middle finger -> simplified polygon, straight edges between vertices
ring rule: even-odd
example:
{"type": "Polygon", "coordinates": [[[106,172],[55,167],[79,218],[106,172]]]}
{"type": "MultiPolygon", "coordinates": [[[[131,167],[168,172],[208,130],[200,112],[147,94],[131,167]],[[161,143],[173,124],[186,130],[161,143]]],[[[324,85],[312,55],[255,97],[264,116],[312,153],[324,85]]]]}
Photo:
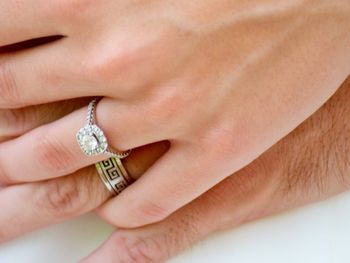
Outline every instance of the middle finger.
{"type": "Polygon", "coordinates": [[[19,0],[15,1],[11,0],[2,0],[0,3],[0,19],[1,23],[0,32],[0,46],[4,46],[10,44],[27,40],[29,39],[38,38],[51,35],[59,35],[61,33],[53,19],[50,19],[46,14],[51,7],[51,1],[39,0],[19,0]]]}
{"type": "Polygon", "coordinates": [[[0,54],[0,108],[17,108],[69,99],[92,96],[101,96],[106,95],[104,91],[104,86],[95,84],[91,76],[88,72],[88,66],[84,59],[84,48],[81,47],[77,48],[74,41],[69,38],[63,38],[40,46],[11,53],[0,54]]]}

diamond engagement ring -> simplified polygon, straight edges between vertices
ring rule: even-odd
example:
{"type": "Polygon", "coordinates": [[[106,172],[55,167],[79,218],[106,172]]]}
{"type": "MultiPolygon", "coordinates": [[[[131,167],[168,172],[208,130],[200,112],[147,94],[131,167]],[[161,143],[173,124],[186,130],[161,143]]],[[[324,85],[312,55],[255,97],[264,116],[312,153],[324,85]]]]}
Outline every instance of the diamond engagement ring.
{"type": "Polygon", "coordinates": [[[109,147],[107,139],[103,131],[99,128],[95,122],[95,111],[99,98],[94,98],[90,103],[88,107],[88,112],[85,126],[79,130],[76,136],[79,145],[82,151],[88,156],[95,156],[99,155],[104,154],[108,155],[109,157],[113,157],[121,159],[126,157],[130,154],[131,150],[123,152],[119,152],[114,150],[109,147]]]}

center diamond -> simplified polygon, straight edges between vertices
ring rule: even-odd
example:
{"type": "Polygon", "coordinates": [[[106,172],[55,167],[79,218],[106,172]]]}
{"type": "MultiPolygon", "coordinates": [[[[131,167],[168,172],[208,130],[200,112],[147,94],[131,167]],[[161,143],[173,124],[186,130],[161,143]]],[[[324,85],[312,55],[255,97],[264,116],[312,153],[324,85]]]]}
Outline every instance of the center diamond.
{"type": "Polygon", "coordinates": [[[94,136],[88,135],[84,135],[81,140],[82,144],[87,151],[91,151],[96,150],[99,145],[99,143],[96,137],[94,136]]]}
{"type": "Polygon", "coordinates": [[[78,132],[76,136],[80,147],[86,155],[90,156],[97,155],[104,153],[108,147],[108,145],[107,140],[103,132],[98,126],[94,125],[86,125],[85,127],[81,128],[78,132]]]}

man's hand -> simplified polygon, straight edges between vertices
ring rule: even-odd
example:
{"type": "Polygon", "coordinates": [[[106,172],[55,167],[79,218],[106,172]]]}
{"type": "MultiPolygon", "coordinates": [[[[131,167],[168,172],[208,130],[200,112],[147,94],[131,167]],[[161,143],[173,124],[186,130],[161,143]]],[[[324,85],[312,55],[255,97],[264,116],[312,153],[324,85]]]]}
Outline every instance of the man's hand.
{"type": "MultiPolygon", "coordinates": [[[[92,96],[102,97],[96,108],[96,119],[112,147],[122,151],[162,141],[170,141],[170,149],[145,174],[142,179],[127,188],[122,194],[103,205],[100,215],[119,227],[136,227],[160,221],[198,197],[229,176],[252,162],[316,111],[333,95],[350,72],[350,0],[314,1],[279,0],[215,1],[202,0],[190,5],[188,0],[169,1],[81,0],[0,0],[0,46],[11,44],[28,39],[56,35],[64,37],[45,45],[0,55],[0,108],[22,108],[26,106],[92,96]]],[[[9,184],[41,181],[66,176],[102,160],[107,156],[85,156],[76,142],[76,133],[85,124],[86,106],[53,122],[36,128],[15,139],[0,144],[0,182],[9,184]]]]}
{"type": "Polygon", "coordinates": [[[292,208],[324,199],[349,189],[350,183],[350,77],[338,92],[322,108],[290,134],[248,166],[228,178],[196,200],[160,223],[135,229],[117,231],[92,255],[80,263],[87,263],[105,262],[110,263],[135,262],[162,262],[216,231],[234,227],[240,224],[292,208]]]}
{"type": "MultiPolygon", "coordinates": [[[[120,263],[125,262],[160,262],[178,253],[197,241],[216,231],[236,226],[242,223],[298,206],[323,199],[348,189],[350,182],[350,121],[350,78],[322,108],[290,134],[248,166],[231,176],[196,200],[160,223],[140,228],[119,230],[98,250],[82,262],[120,263]]],[[[0,236],[2,241],[12,238],[34,229],[79,215],[97,208],[110,196],[100,181],[93,168],[87,168],[69,176],[42,182],[11,186],[0,192],[0,206],[8,212],[0,214],[0,236]],[[10,219],[14,224],[7,225],[10,219]]],[[[0,130],[7,131],[6,135],[10,137],[19,136],[18,132],[12,135],[10,131],[17,131],[17,127],[27,127],[25,130],[41,125],[41,121],[50,122],[85,102],[71,101],[65,103],[67,111],[63,112],[59,104],[41,106],[24,113],[19,113],[2,111],[1,116],[23,115],[28,117],[1,123],[0,130]],[[49,108],[51,115],[45,119],[41,117],[49,108]]],[[[124,163],[134,179],[140,177],[168,148],[168,144],[164,143],[147,146],[134,152],[124,163]]]]}

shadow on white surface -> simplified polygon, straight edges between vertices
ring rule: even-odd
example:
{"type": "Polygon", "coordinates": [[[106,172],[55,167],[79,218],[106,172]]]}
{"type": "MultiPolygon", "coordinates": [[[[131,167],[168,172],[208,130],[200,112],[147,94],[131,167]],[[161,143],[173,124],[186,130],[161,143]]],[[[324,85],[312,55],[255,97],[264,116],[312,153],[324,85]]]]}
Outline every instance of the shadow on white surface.
{"type": "MultiPolygon", "coordinates": [[[[350,262],[350,192],[327,201],[246,225],[231,231],[214,236],[196,246],[170,262],[175,263],[257,263],[346,263],[350,262]]],[[[0,246],[0,263],[74,263],[91,252],[109,236],[113,229],[93,215],[88,215],[78,219],[41,230],[9,243],[0,246]]]]}
{"type": "Polygon", "coordinates": [[[103,222],[93,214],[89,214],[78,219],[70,221],[43,229],[4,245],[0,245],[0,263],[74,263],[90,253],[106,239],[114,229],[103,222]]]}
{"type": "Polygon", "coordinates": [[[350,263],[350,192],[323,202],[315,204],[279,215],[245,225],[231,231],[217,235],[202,242],[191,250],[171,261],[171,263],[210,263],[214,262],[219,263],[282,263],[350,263]]]}

